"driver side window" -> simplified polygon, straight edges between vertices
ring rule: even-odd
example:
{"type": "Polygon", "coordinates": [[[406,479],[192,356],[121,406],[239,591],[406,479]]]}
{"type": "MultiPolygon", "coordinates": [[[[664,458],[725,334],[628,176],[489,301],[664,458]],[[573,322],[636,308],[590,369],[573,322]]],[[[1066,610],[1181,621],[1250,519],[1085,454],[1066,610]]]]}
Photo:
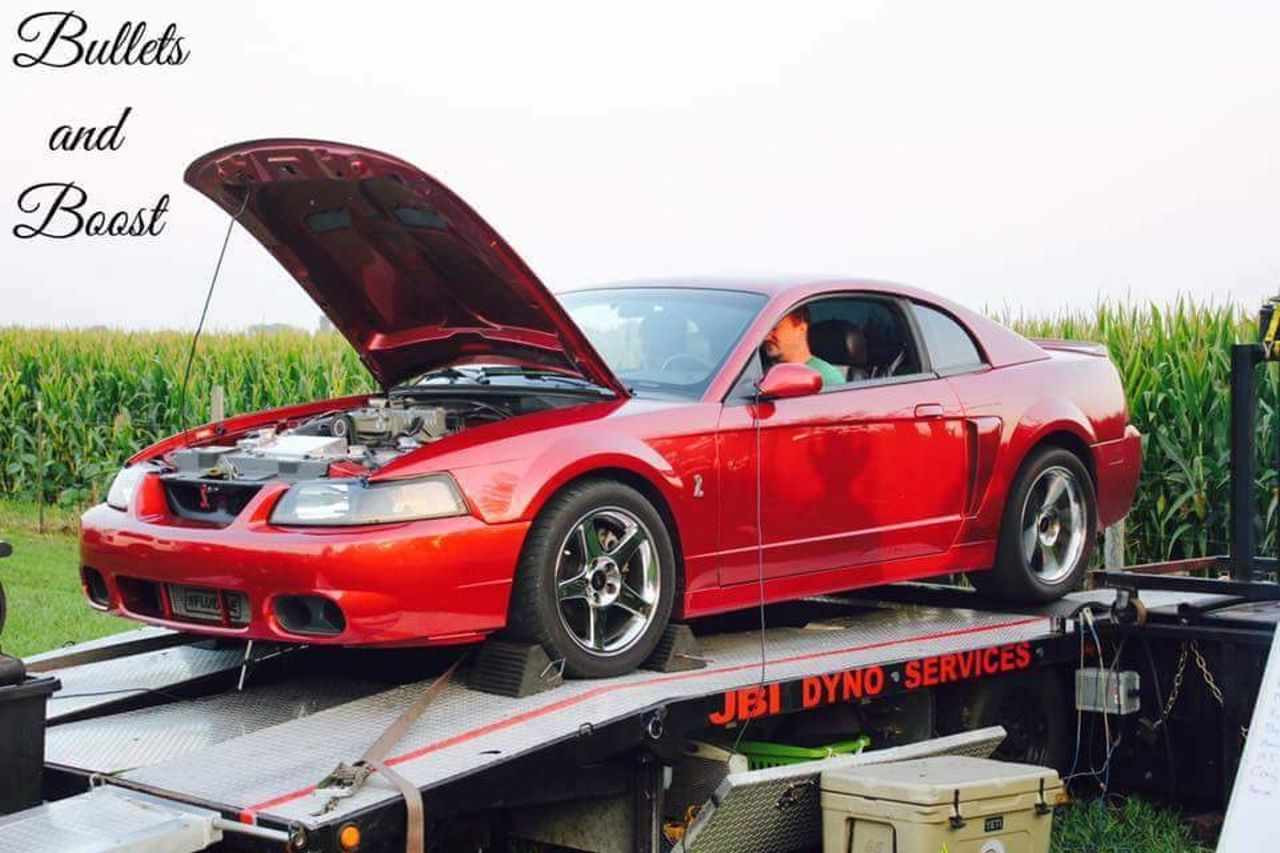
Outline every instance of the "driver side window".
{"type": "MultiPolygon", "coordinates": [[[[881,384],[923,375],[923,363],[910,326],[897,299],[873,295],[843,295],[818,298],[803,304],[804,318],[807,325],[806,339],[810,356],[826,365],[810,364],[829,376],[839,375],[840,380],[824,381],[823,393],[870,383],[881,384]]],[[[735,400],[753,397],[757,384],[770,367],[784,359],[772,348],[762,343],[750,359],[730,393],[735,400]]]]}
{"type": "Polygon", "coordinates": [[[815,356],[834,366],[844,375],[847,384],[905,379],[922,373],[922,363],[911,328],[897,300],[869,295],[827,297],[809,303],[810,326],[808,336],[811,350],[815,356]]]}

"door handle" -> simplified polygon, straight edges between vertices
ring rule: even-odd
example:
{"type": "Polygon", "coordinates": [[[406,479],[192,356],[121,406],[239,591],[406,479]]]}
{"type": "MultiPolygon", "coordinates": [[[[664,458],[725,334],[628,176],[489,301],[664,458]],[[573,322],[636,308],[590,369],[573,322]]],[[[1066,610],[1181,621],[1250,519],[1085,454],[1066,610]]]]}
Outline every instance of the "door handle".
{"type": "Polygon", "coordinates": [[[915,417],[920,419],[931,418],[941,418],[944,413],[943,406],[938,403],[923,403],[916,405],[914,411],[915,417]]]}

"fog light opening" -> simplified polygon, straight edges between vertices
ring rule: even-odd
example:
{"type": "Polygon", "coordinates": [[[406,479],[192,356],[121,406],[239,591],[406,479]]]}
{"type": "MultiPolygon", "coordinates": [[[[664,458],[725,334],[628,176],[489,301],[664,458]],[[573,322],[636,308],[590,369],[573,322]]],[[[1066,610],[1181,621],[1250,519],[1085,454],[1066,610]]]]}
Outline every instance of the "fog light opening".
{"type": "Polygon", "coordinates": [[[116,581],[122,605],[129,612],[145,616],[160,618],[164,616],[159,585],[153,581],[117,576],[116,581]]]}
{"type": "Polygon", "coordinates": [[[82,583],[86,594],[92,603],[104,607],[109,606],[109,593],[103,575],[96,569],[86,566],[82,566],[82,583]]]}
{"type": "Polygon", "coordinates": [[[336,603],[325,598],[320,606],[320,619],[322,623],[332,630],[333,633],[341,633],[345,628],[345,617],[341,610],[336,603]]]}
{"type": "Polygon", "coordinates": [[[321,596],[297,595],[277,596],[274,602],[274,614],[282,628],[291,633],[332,636],[342,633],[346,626],[345,616],[336,602],[321,596]]]}

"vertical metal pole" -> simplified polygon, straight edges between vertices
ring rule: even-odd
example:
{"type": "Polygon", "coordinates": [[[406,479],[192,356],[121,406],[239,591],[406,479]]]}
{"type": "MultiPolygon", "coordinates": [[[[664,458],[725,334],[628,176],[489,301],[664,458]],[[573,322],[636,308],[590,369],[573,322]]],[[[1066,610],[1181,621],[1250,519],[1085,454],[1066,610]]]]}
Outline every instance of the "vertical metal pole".
{"type": "Polygon", "coordinates": [[[1125,519],[1122,519],[1104,530],[1103,559],[1104,568],[1108,571],[1121,571],[1124,567],[1125,533],[1125,519]]]}
{"type": "Polygon", "coordinates": [[[42,397],[36,397],[36,446],[37,484],[37,496],[38,530],[41,535],[45,533],[44,513],[45,491],[45,469],[43,448],[44,444],[44,423],[42,397]]]}
{"type": "MultiPolygon", "coordinates": [[[[1280,485],[1280,408],[1280,399],[1272,399],[1272,417],[1271,426],[1273,445],[1273,474],[1271,493],[1275,494],[1280,485]]],[[[1276,580],[1280,582],[1280,528],[1274,532],[1273,546],[1275,551],[1271,556],[1277,559],[1277,567],[1276,580]]],[[[1271,372],[1269,360],[1264,359],[1262,363],[1263,389],[1267,389],[1271,384],[1269,380],[1271,372]]],[[[1262,526],[1264,541],[1266,536],[1266,512],[1264,508],[1263,522],[1262,526]]]]}
{"type": "Polygon", "coordinates": [[[1230,528],[1230,558],[1231,576],[1233,580],[1252,580],[1253,564],[1256,553],[1254,533],[1254,484],[1256,468],[1255,451],[1255,411],[1254,407],[1257,385],[1255,367],[1259,359],[1260,349],[1258,344],[1237,344],[1232,347],[1231,362],[1230,528]]]}
{"type": "Polygon", "coordinates": [[[642,751],[637,757],[634,767],[632,797],[633,806],[632,819],[633,842],[632,849],[635,853],[658,853],[661,849],[662,816],[664,771],[663,765],[647,752],[642,751]]]}
{"type": "Polygon", "coordinates": [[[225,394],[222,385],[214,385],[211,392],[210,421],[215,423],[221,421],[225,418],[225,394]]]}

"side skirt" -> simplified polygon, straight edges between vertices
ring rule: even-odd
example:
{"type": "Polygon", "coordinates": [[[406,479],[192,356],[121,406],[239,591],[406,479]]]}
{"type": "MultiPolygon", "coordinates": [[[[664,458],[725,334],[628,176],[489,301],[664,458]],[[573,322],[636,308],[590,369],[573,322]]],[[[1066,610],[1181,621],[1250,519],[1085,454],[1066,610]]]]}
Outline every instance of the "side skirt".
{"type": "MultiPolygon", "coordinates": [[[[775,603],[809,596],[822,595],[905,581],[916,580],[944,574],[989,568],[994,562],[996,541],[991,540],[977,543],[965,543],[940,554],[897,561],[860,565],[837,569],[766,579],[764,585],[764,603],[775,603]]],[[[699,617],[751,607],[760,603],[760,593],[755,582],[746,582],[725,587],[695,590],[684,595],[684,612],[687,617],[699,617]]]]}

